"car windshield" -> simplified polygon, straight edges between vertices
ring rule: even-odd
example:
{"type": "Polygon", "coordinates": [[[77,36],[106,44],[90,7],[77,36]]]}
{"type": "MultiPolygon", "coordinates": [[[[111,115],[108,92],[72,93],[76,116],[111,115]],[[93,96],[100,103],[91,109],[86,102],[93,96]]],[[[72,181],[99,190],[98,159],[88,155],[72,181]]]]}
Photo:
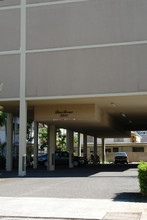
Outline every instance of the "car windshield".
{"type": "Polygon", "coordinates": [[[118,152],[114,155],[117,156],[126,156],[128,155],[124,152],[118,152]]]}

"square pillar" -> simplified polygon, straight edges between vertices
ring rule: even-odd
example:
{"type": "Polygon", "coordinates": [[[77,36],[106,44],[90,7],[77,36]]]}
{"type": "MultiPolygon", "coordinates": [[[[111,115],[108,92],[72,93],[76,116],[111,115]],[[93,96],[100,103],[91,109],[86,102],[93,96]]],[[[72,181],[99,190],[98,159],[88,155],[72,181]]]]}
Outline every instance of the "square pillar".
{"type": "Polygon", "coordinates": [[[68,130],[66,130],[66,150],[69,151],[70,147],[70,136],[69,138],[70,134],[70,131],[68,130]]]}
{"type": "Polygon", "coordinates": [[[12,114],[8,113],[7,116],[7,137],[6,152],[6,170],[8,171],[12,171],[12,159],[13,157],[12,150],[13,142],[12,144],[13,136],[13,118],[12,114]]]}
{"type": "Polygon", "coordinates": [[[97,138],[98,137],[94,136],[94,162],[96,162],[97,156],[97,138]]]}
{"type": "Polygon", "coordinates": [[[56,141],[56,129],[55,125],[49,125],[48,128],[48,165],[47,170],[50,171],[54,171],[55,169],[55,157],[56,141]]]}
{"type": "Polygon", "coordinates": [[[18,170],[19,176],[25,176],[26,174],[26,139],[27,117],[27,106],[26,101],[21,101],[20,104],[20,121],[19,138],[19,166],[18,170]]]}
{"type": "Polygon", "coordinates": [[[71,130],[67,131],[69,132],[68,136],[69,134],[69,168],[73,168],[74,160],[74,154],[73,156],[74,148],[74,132],[71,130]]]}
{"type": "Polygon", "coordinates": [[[105,164],[105,140],[106,139],[102,138],[102,164],[105,164]]]}
{"type": "Polygon", "coordinates": [[[34,122],[34,161],[33,168],[36,169],[38,165],[38,122],[34,122]]]}
{"type": "Polygon", "coordinates": [[[20,98],[19,115],[20,121],[19,140],[19,162],[18,175],[21,176],[25,176],[26,174],[26,136],[27,118],[27,105],[25,97],[26,91],[25,92],[26,86],[25,84],[26,80],[26,0],[21,0],[21,17],[20,22],[21,20],[20,37],[20,98]]]}
{"type": "Polygon", "coordinates": [[[83,135],[83,139],[84,151],[84,157],[87,158],[87,134],[85,134],[83,135]]]}
{"type": "Polygon", "coordinates": [[[81,156],[81,139],[79,131],[78,134],[78,156],[81,156]]]}

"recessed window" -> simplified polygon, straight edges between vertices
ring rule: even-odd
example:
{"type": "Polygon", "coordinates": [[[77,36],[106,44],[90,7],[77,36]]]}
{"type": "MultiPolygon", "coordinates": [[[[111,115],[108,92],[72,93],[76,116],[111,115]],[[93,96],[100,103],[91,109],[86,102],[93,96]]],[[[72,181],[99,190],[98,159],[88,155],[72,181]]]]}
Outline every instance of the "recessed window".
{"type": "Polygon", "coordinates": [[[144,152],[144,147],[133,147],[133,152],[144,152]]]}
{"type": "Polygon", "coordinates": [[[124,142],[124,139],[122,138],[114,138],[114,142],[124,142]]]}
{"type": "Polygon", "coordinates": [[[111,149],[105,149],[105,152],[111,152],[111,149]]]}
{"type": "Polygon", "coordinates": [[[114,147],[113,150],[113,152],[118,152],[119,151],[118,148],[114,147]]]}

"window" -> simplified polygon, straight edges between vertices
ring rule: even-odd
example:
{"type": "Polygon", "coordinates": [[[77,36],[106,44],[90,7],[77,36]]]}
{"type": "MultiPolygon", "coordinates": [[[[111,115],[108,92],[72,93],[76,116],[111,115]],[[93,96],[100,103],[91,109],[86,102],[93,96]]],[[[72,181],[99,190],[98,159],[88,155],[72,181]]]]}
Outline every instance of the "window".
{"type": "Polygon", "coordinates": [[[113,150],[113,152],[118,152],[118,147],[114,147],[113,150]]]}
{"type": "Polygon", "coordinates": [[[109,149],[105,149],[105,152],[111,152],[111,151],[110,147],[109,149]]]}
{"type": "Polygon", "coordinates": [[[133,152],[144,152],[144,147],[133,147],[133,152]]]}
{"type": "Polygon", "coordinates": [[[124,139],[122,138],[114,138],[114,142],[124,142],[124,139]]]}
{"type": "Polygon", "coordinates": [[[89,143],[93,143],[94,138],[91,136],[87,136],[87,142],[89,143]]]}

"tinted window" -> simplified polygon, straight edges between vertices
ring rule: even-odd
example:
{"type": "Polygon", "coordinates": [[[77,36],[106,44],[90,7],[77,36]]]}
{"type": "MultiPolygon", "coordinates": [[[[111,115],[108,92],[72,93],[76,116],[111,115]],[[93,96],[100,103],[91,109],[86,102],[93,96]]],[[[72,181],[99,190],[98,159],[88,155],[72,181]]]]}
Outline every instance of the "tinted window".
{"type": "Polygon", "coordinates": [[[133,152],[144,152],[144,147],[133,147],[133,152]]]}
{"type": "Polygon", "coordinates": [[[113,148],[113,152],[118,152],[118,148],[113,148]]]}
{"type": "Polygon", "coordinates": [[[123,152],[120,152],[116,153],[116,156],[127,156],[127,154],[123,152]]]}

